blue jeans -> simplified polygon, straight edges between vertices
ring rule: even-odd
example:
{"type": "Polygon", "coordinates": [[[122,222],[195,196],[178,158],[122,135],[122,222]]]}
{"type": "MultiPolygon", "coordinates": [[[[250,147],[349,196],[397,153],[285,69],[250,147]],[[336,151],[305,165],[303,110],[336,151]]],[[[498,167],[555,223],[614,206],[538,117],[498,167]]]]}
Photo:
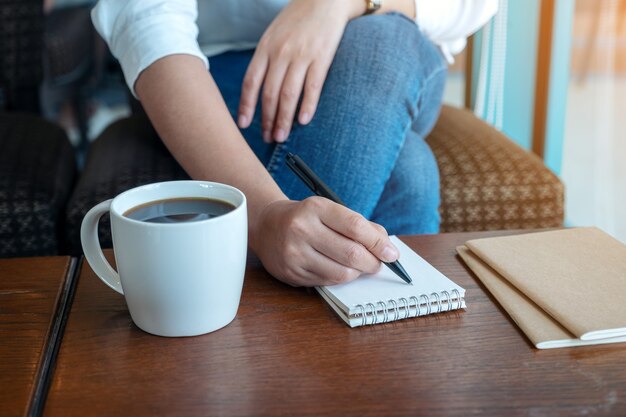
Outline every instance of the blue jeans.
{"type": "MultiPolygon", "coordinates": [[[[438,233],[439,224],[439,174],[433,154],[423,139],[432,128],[439,114],[446,74],[446,64],[437,48],[423,36],[414,22],[398,14],[361,16],[348,24],[323,88],[317,110],[311,122],[304,126],[295,122],[286,143],[265,144],[262,139],[260,104],[249,128],[242,131],[248,143],[286,195],[292,199],[301,200],[312,194],[284,163],[287,151],[298,154],[343,200],[350,208],[385,227],[390,234],[438,233]]],[[[237,112],[243,77],[254,51],[226,53],[210,58],[211,72],[234,118],[237,112]]]]}

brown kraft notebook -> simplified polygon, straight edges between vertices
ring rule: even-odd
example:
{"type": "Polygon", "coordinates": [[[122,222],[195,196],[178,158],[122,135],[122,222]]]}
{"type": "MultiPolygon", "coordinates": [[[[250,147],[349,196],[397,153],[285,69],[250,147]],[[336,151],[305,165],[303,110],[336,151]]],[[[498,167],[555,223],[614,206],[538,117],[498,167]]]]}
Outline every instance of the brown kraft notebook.
{"type": "Polygon", "coordinates": [[[466,243],[467,250],[462,247],[458,248],[459,253],[469,266],[498,300],[534,344],[541,348],[626,341],[626,246],[597,228],[577,228],[502,237],[471,240],[466,243]]]}

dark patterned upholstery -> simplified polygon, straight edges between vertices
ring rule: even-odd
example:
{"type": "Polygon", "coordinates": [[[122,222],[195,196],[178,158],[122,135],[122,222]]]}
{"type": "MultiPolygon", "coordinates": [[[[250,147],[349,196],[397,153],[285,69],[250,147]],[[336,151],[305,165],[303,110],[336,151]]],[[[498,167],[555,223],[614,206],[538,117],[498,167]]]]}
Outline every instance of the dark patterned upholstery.
{"type": "Polygon", "coordinates": [[[51,79],[54,84],[62,84],[75,81],[76,79],[84,77],[91,66],[94,54],[94,28],[91,21],[90,12],[91,6],[79,6],[54,9],[47,17],[45,23],[45,34],[44,38],[45,48],[46,76],[51,79]]]}
{"type": "MultiPolygon", "coordinates": [[[[80,225],[85,214],[91,207],[124,191],[143,184],[171,180],[190,179],[169,153],[151,126],[147,118],[142,115],[136,115],[116,122],[109,126],[91,146],[84,170],[68,203],[67,216],[67,233],[69,254],[77,254],[82,252],[80,241],[80,225]]],[[[107,215],[100,223],[100,242],[103,247],[111,247],[110,223],[107,215]]]]}
{"type": "Polygon", "coordinates": [[[85,154],[89,143],[88,138],[88,117],[89,87],[96,81],[95,64],[95,31],[90,16],[91,5],[78,5],[53,9],[46,17],[45,25],[44,44],[45,93],[50,106],[55,100],[70,104],[80,134],[79,153],[81,157],[85,154]]]}
{"type": "Polygon", "coordinates": [[[66,203],[74,183],[75,171],[75,159],[73,150],[63,130],[57,126],[33,115],[12,114],[0,114],[0,257],[55,255],[64,252],[64,216],[66,203]]]}
{"type": "MultiPolygon", "coordinates": [[[[518,146],[505,136],[467,111],[444,106],[438,123],[427,139],[437,158],[441,174],[442,202],[442,232],[547,227],[561,226],[563,221],[563,186],[556,176],[549,171],[538,158],[518,146]]],[[[84,172],[68,205],[67,232],[70,253],[81,253],[79,234],[82,218],[89,208],[130,188],[147,183],[188,178],[160,141],[144,115],[139,115],[114,123],[93,144],[84,172]]],[[[106,218],[100,225],[100,239],[103,247],[111,247],[110,226],[106,218]]]]}
{"type": "Polygon", "coordinates": [[[44,23],[42,0],[0,0],[0,109],[18,111],[39,112],[39,84],[43,76],[42,52],[43,44],[42,36],[44,23]]]}
{"type": "Polygon", "coordinates": [[[437,159],[441,176],[441,210],[442,217],[441,232],[558,227],[563,225],[564,211],[564,188],[562,183],[543,163],[538,157],[524,150],[501,133],[466,110],[444,106],[437,124],[427,140],[437,159]]]}

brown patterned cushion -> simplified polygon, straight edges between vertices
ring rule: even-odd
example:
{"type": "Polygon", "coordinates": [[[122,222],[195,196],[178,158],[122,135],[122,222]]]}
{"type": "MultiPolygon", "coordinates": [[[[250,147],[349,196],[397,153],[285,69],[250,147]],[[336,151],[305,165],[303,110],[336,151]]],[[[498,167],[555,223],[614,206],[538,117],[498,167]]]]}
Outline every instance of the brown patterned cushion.
{"type": "Polygon", "coordinates": [[[466,110],[444,106],[437,124],[426,140],[431,147],[437,159],[441,176],[441,205],[440,210],[442,217],[441,232],[557,227],[563,225],[564,207],[564,186],[539,158],[521,148],[504,135],[466,110]]]}

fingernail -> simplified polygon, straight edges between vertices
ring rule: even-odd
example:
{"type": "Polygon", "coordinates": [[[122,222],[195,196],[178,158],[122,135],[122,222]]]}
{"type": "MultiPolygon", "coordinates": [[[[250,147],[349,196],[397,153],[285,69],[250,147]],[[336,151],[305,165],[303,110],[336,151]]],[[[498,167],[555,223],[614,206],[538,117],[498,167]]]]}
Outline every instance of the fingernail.
{"type": "Polygon", "coordinates": [[[305,112],[301,115],[300,120],[300,124],[302,124],[304,125],[309,123],[310,121],[310,117],[309,113],[305,112]]]}
{"type": "Polygon", "coordinates": [[[271,140],[271,132],[268,130],[264,130],[262,134],[263,140],[264,142],[269,143],[271,140]]]}
{"type": "Polygon", "coordinates": [[[286,133],[284,129],[279,129],[276,133],[276,140],[279,142],[283,142],[286,138],[286,133]]]}
{"type": "Polygon", "coordinates": [[[388,246],[385,246],[382,252],[382,260],[386,262],[393,262],[397,260],[399,256],[398,250],[394,247],[390,245],[386,245],[388,246]]]}
{"type": "Polygon", "coordinates": [[[240,115],[238,120],[238,124],[240,128],[244,128],[248,127],[247,124],[248,120],[247,116],[243,115],[240,115]]]}

